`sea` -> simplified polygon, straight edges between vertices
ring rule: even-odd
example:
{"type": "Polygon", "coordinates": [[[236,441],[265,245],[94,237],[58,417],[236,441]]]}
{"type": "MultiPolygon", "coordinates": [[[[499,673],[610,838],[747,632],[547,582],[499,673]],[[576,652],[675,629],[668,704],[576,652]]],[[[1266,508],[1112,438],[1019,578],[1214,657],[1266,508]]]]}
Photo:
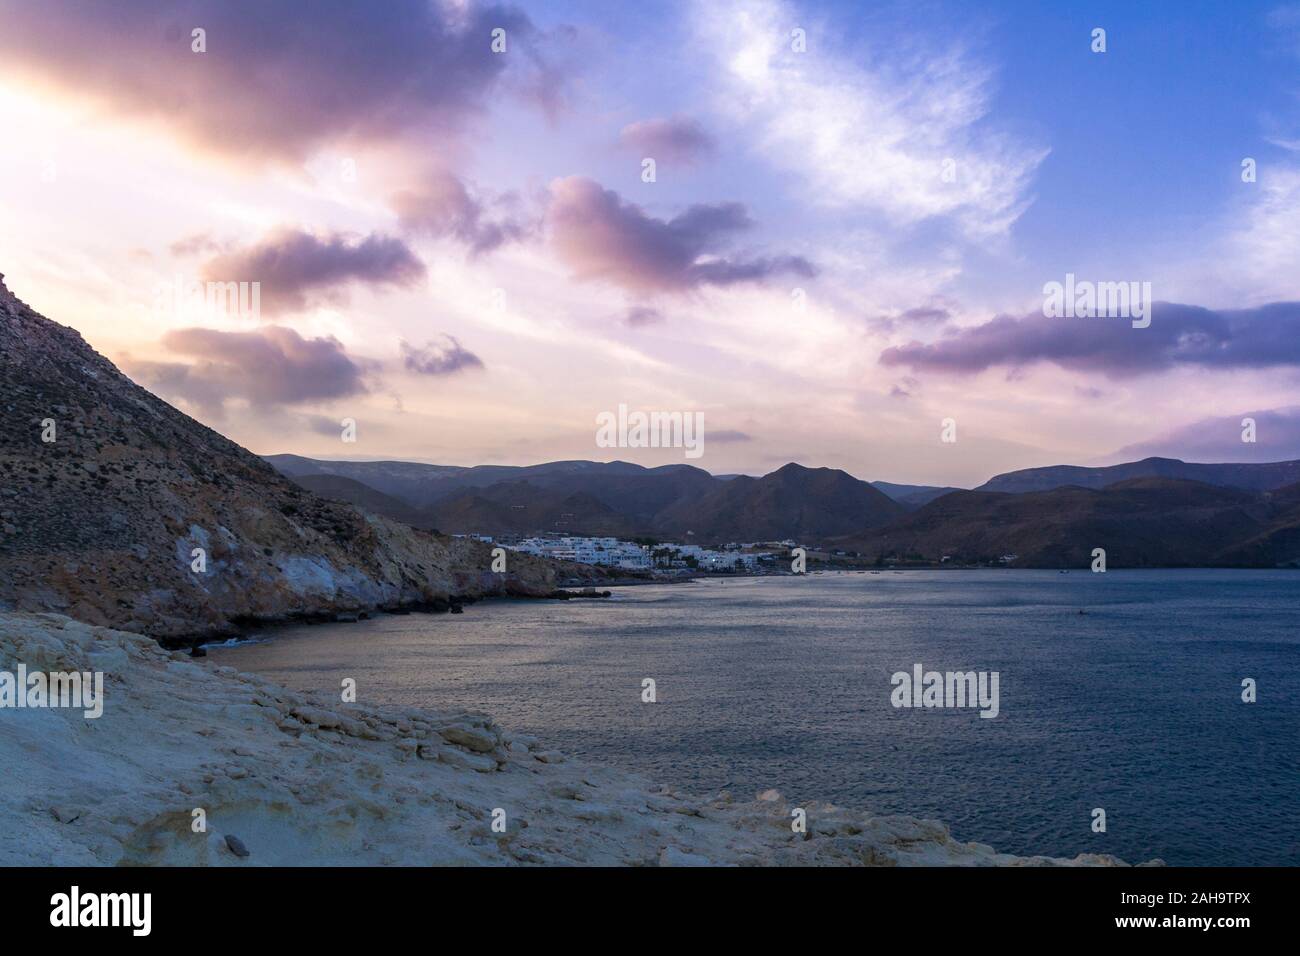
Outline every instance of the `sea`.
{"type": "Polygon", "coordinates": [[[1171,865],[1300,865],[1300,572],[1237,570],[1117,570],[1105,571],[951,570],[813,573],[801,576],[710,578],[690,583],[624,587],[605,600],[480,602],[462,614],[382,616],[357,623],[273,628],[249,642],[209,650],[217,662],[270,676],[292,687],[336,695],[344,678],[355,678],[359,701],[483,712],[570,755],[635,771],[683,792],[709,796],[723,789],[742,799],[773,788],[798,806],[813,801],[942,820],[956,838],[1023,855],[1114,854],[1131,863],[1160,859],[1171,865]],[[895,706],[918,664],[921,672],[997,674],[997,716],[982,718],[979,706],[895,706]]]}

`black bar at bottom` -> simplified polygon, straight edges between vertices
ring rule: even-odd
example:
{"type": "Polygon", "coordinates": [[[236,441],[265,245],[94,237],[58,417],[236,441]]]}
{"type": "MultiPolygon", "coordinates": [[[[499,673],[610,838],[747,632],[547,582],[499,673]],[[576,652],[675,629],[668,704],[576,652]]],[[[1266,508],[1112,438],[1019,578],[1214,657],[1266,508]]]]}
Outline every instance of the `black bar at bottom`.
{"type": "Polygon", "coordinates": [[[1294,917],[1295,868],[957,869],[628,869],[66,869],[0,869],[0,896],[7,942],[32,934],[97,939],[184,941],[233,935],[246,941],[339,944],[351,938],[371,942],[396,932],[468,932],[459,949],[481,933],[498,945],[515,934],[532,945],[549,937],[594,938],[612,932],[651,944],[658,934],[688,918],[700,924],[701,935],[721,934],[728,941],[786,926],[798,932],[847,930],[864,939],[899,933],[917,940],[1036,940],[1049,931],[1059,941],[1094,936],[1187,939],[1193,935],[1228,943],[1259,930],[1278,932],[1294,917]],[[51,917],[69,924],[74,885],[83,914],[93,920],[102,907],[107,922],[117,909],[119,927],[53,926],[51,917]],[[148,936],[135,935],[143,921],[143,896],[132,910],[120,896],[103,903],[98,894],[149,894],[148,936]]]}

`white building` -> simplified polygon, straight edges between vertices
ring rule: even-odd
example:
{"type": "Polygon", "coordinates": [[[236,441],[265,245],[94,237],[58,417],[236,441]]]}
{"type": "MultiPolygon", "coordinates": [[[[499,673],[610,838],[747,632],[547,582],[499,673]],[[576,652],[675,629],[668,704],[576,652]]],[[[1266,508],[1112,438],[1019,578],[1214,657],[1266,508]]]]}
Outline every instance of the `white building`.
{"type": "Polygon", "coordinates": [[[649,547],[611,537],[588,537],[565,535],[527,537],[508,547],[530,554],[581,563],[635,570],[647,570],[655,567],[683,569],[692,568],[707,571],[753,570],[767,554],[729,550],[711,550],[698,545],[666,543],[649,547]]]}
{"type": "Polygon", "coordinates": [[[527,537],[514,545],[514,549],[530,554],[581,563],[629,569],[649,569],[652,565],[648,549],[643,546],[610,537],[566,536],[527,537]]]}
{"type": "Polygon", "coordinates": [[[724,550],[714,550],[695,545],[663,544],[654,549],[660,556],[660,561],[673,568],[684,568],[693,567],[701,570],[718,571],[751,570],[755,568],[764,554],[724,550]]]}

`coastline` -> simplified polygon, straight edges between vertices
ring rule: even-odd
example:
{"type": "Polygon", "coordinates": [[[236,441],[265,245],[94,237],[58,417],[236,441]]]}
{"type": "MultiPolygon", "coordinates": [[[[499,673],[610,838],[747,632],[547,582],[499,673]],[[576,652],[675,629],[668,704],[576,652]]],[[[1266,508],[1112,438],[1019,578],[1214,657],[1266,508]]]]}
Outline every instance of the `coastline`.
{"type": "MultiPolygon", "coordinates": [[[[509,592],[478,594],[453,594],[446,597],[387,605],[365,607],[344,611],[297,611],[271,616],[238,618],[225,628],[192,633],[156,636],[156,640],[164,649],[172,651],[188,650],[195,652],[204,646],[229,640],[242,640],[259,633],[304,625],[352,623],[384,615],[394,615],[463,613],[465,607],[484,602],[526,600],[591,600],[611,597],[611,591],[585,587],[578,591],[560,587],[545,593],[509,592]]],[[[203,656],[200,652],[191,656],[203,656]]]]}
{"type": "Polygon", "coordinates": [[[1073,859],[1013,856],[984,845],[958,842],[939,822],[808,803],[806,834],[792,832],[790,804],[772,790],[744,801],[723,792],[710,800],[676,792],[627,772],[568,759],[533,738],[510,733],[486,715],[330,702],[286,689],[269,680],[165,650],[153,638],[78,622],[59,615],[0,612],[0,669],[25,665],[47,671],[102,671],[105,675],[104,716],[93,721],[70,709],[17,709],[0,715],[13,732],[0,735],[0,758],[11,771],[0,782],[0,865],[780,865],[1125,866],[1112,856],[1083,854],[1073,859]],[[207,832],[193,832],[195,810],[202,810],[207,832]],[[494,811],[503,811],[504,833],[493,829],[494,811]]]}
{"type": "MultiPolygon", "coordinates": [[[[642,577],[597,579],[599,587],[569,577],[551,592],[500,591],[475,594],[452,594],[443,599],[411,601],[403,604],[371,606],[343,611],[294,611],[272,616],[236,619],[229,627],[183,634],[161,635],[154,637],[164,649],[171,651],[193,650],[228,641],[242,641],[263,633],[272,638],[275,632],[292,627],[350,623],[390,615],[461,613],[467,607],[517,601],[582,600],[602,600],[610,598],[619,590],[649,586],[683,586],[708,581],[782,579],[828,574],[833,575],[900,574],[906,571],[971,572],[980,571],[1033,571],[1070,573],[1053,568],[1032,568],[961,566],[935,566],[875,569],[843,568],[816,568],[801,575],[789,571],[765,572],[699,572],[655,578],[642,577]]],[[[1227,568],[1205,567],[1190,568],[1120,567],[1112,570],[1126,573],[1169,570],[1186,571],[1262,571],[1293,572],[1296,568],[1227,568]]]]}

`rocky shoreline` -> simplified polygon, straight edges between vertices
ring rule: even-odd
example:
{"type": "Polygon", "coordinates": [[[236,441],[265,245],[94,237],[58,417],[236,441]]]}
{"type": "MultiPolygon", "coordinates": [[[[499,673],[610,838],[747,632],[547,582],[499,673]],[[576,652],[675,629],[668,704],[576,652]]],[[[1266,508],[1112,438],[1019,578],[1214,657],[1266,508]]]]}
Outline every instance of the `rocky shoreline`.
{"type": "Polygon", "coordinates": [[[613,592],[587,587],[580,591],[557,589],[546,593],[478,596],[471,594],[462,594],[428,600],[349,611],[331,612],[327,611],[301,612],[257,618],[239,618],[232,620],[228,626],[216,631],[161,636],[156,639],[167,650],[192,650],[194,656],[200,656],[203,645],[223,640],[247,638],[261,632],[302,625],[321,625],[339,623],[354,623],[379,615],[439,614],[462,614],[465,607],[485,601],[504,600],[587,600],[609,598],[613,592]]]}
{"type": "Polygon", "coordinates": [[[985,845],[959,842],[938,822],[810,803],[795,808],[773,790],[744,799],[724,792],[707,799],[679,793],[629,773],[569,759],[532,738],[512,733],[485,715],[385,706],[367,702],[347,703],[294,692],[266,679],[167,650],[150,637],[81,623],[60,615],[0,612],[0,670],[99,671],[104,674],[103,716],[93,720],[70,708],[0,709],[0,866],[595,865],[658,866],[808,865],[1123,866],[1115,857],[1085,854],[1070,860],[1002,854],[985,845]],[[795,809],[806,812],[806,833],[792,828],[795,809]]]}

